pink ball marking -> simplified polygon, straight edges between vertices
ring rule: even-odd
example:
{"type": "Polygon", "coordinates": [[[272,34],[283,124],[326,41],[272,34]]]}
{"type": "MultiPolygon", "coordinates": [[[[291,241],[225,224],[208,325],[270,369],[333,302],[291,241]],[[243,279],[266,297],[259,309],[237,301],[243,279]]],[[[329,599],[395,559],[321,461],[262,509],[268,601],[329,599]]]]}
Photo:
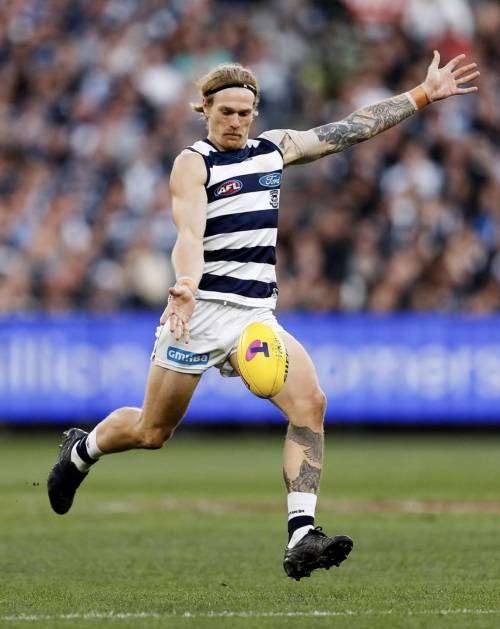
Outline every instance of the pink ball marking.
{"type": "Polygon", "coordinates": [[[261,340],[258,339],[251,342],[246,351],[245,358],[248,361],[252,360],[257,354],[257,352],[253,352],[250,350],[260,348],[262,344],[261,340]]]}

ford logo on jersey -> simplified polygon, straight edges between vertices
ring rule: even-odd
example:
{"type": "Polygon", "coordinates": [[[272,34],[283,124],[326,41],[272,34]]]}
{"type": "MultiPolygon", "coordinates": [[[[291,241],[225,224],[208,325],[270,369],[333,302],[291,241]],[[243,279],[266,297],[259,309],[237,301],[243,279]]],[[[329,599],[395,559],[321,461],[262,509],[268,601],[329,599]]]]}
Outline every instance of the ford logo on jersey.
{"type": "Polygon", "coordinates": [[[281,173],[272,173],[261,176],[258,183],[264,187],[270,188],[274,188],[279,186],[281,182],[281,173]]]}
{"type": "Polygon", "coordinates": [[[236,179],[232,179],[224,182],[220,184],[214,193],[215,197],[222,197],[229,196],[235,194],[240,191],[244,187],[241,181],[236,179]]]}

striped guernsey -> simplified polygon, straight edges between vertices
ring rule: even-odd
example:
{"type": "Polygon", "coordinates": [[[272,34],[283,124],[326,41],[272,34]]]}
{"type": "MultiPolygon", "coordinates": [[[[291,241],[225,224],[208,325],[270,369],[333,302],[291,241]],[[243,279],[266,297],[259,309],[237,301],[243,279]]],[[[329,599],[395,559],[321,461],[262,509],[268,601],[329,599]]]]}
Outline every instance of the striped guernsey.
{"type": "Polygon", "coordinates": [[[199,299],[222,301],[254,307],[274,307],[277,299],[277,289],[275,268],[278,215],[280,189],[283,166],[283,156],[277,145],[261,137],[256,139],[249,139],[245,147],[239,150],[219,151],[208,139],[198,142],[187,148],[203,156],[207,171],[207,219],[204,237],[204,268],[198,292],[199,299]]]}

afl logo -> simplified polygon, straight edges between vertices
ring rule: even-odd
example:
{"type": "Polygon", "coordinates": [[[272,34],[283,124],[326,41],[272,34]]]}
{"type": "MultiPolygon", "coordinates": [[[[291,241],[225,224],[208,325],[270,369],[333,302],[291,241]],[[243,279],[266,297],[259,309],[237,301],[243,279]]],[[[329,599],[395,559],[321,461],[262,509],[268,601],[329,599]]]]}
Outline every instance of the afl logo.
{"type": "Polygon", "coordinates": [[[281,173],[272,173],[261,176],[259,180],[259,184],[264,187],[270,188],[274,188],[279,186],[281,181],[281,173]]]}
{"type": "Polygon", "coordinates": [[[217,188],[214,193],[215,197],[224,197],[232,195],[238,193],[243,187],[242,181],[235,179],[232,180],[226,181],[221,184],[217,188]]]}

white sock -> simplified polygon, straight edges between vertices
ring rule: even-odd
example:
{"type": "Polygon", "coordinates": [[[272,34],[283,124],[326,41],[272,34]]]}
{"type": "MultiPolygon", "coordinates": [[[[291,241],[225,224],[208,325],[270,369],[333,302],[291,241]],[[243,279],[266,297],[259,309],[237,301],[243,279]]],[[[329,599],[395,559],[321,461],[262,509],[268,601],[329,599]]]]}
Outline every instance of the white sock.
{"type": "MultiPolygon", "coordinates": [[[[292,520],[306,516],[310,517],[314,520],[317,498],[316,494],[301,492],[291,492],[288,496],[288,513],[289,531],[291,525],[293,526],[292,520]]],[[[306,524],[294,530],[287,547],[291,548],[297,544],[314,526],[313,524],[306,524]]]]}
{"type": "Polygon", "coordinates": [[[71,450],[71,461],[76,467],[80,472],[87,472],[90,468],[92,464],[89,463],[83,460],[79,455],[76,448],[76,443],[71,450]]]}
{"type": "Polygon", "coordinates": [[[308,531],[314,528],[313,525],[306,525],[294,531],[294,532],[287,546],[288,548],[292,548],[306,535],[308,531]]]}
{"type": "Polygon", "coordinates": [[[95,427],[86,438],[84,450],[85,449],[88,455],[94,461],[90,463],[82,458],[79,454],[77,448],[78,443],[73,446],[71,453],[71,460],[80,472],[87,472],[93,464],[97,460],[104,454],[98,447],[96,441],[96,431],[95,427]]]}
{"type": "Polygon", "coordinates": [[[87,437],[87,441],[86,444],[88,453],[91,458],[97,460],[104,454],[97,445],[96,436],[96,427],[91,431],[87,437]]]}

